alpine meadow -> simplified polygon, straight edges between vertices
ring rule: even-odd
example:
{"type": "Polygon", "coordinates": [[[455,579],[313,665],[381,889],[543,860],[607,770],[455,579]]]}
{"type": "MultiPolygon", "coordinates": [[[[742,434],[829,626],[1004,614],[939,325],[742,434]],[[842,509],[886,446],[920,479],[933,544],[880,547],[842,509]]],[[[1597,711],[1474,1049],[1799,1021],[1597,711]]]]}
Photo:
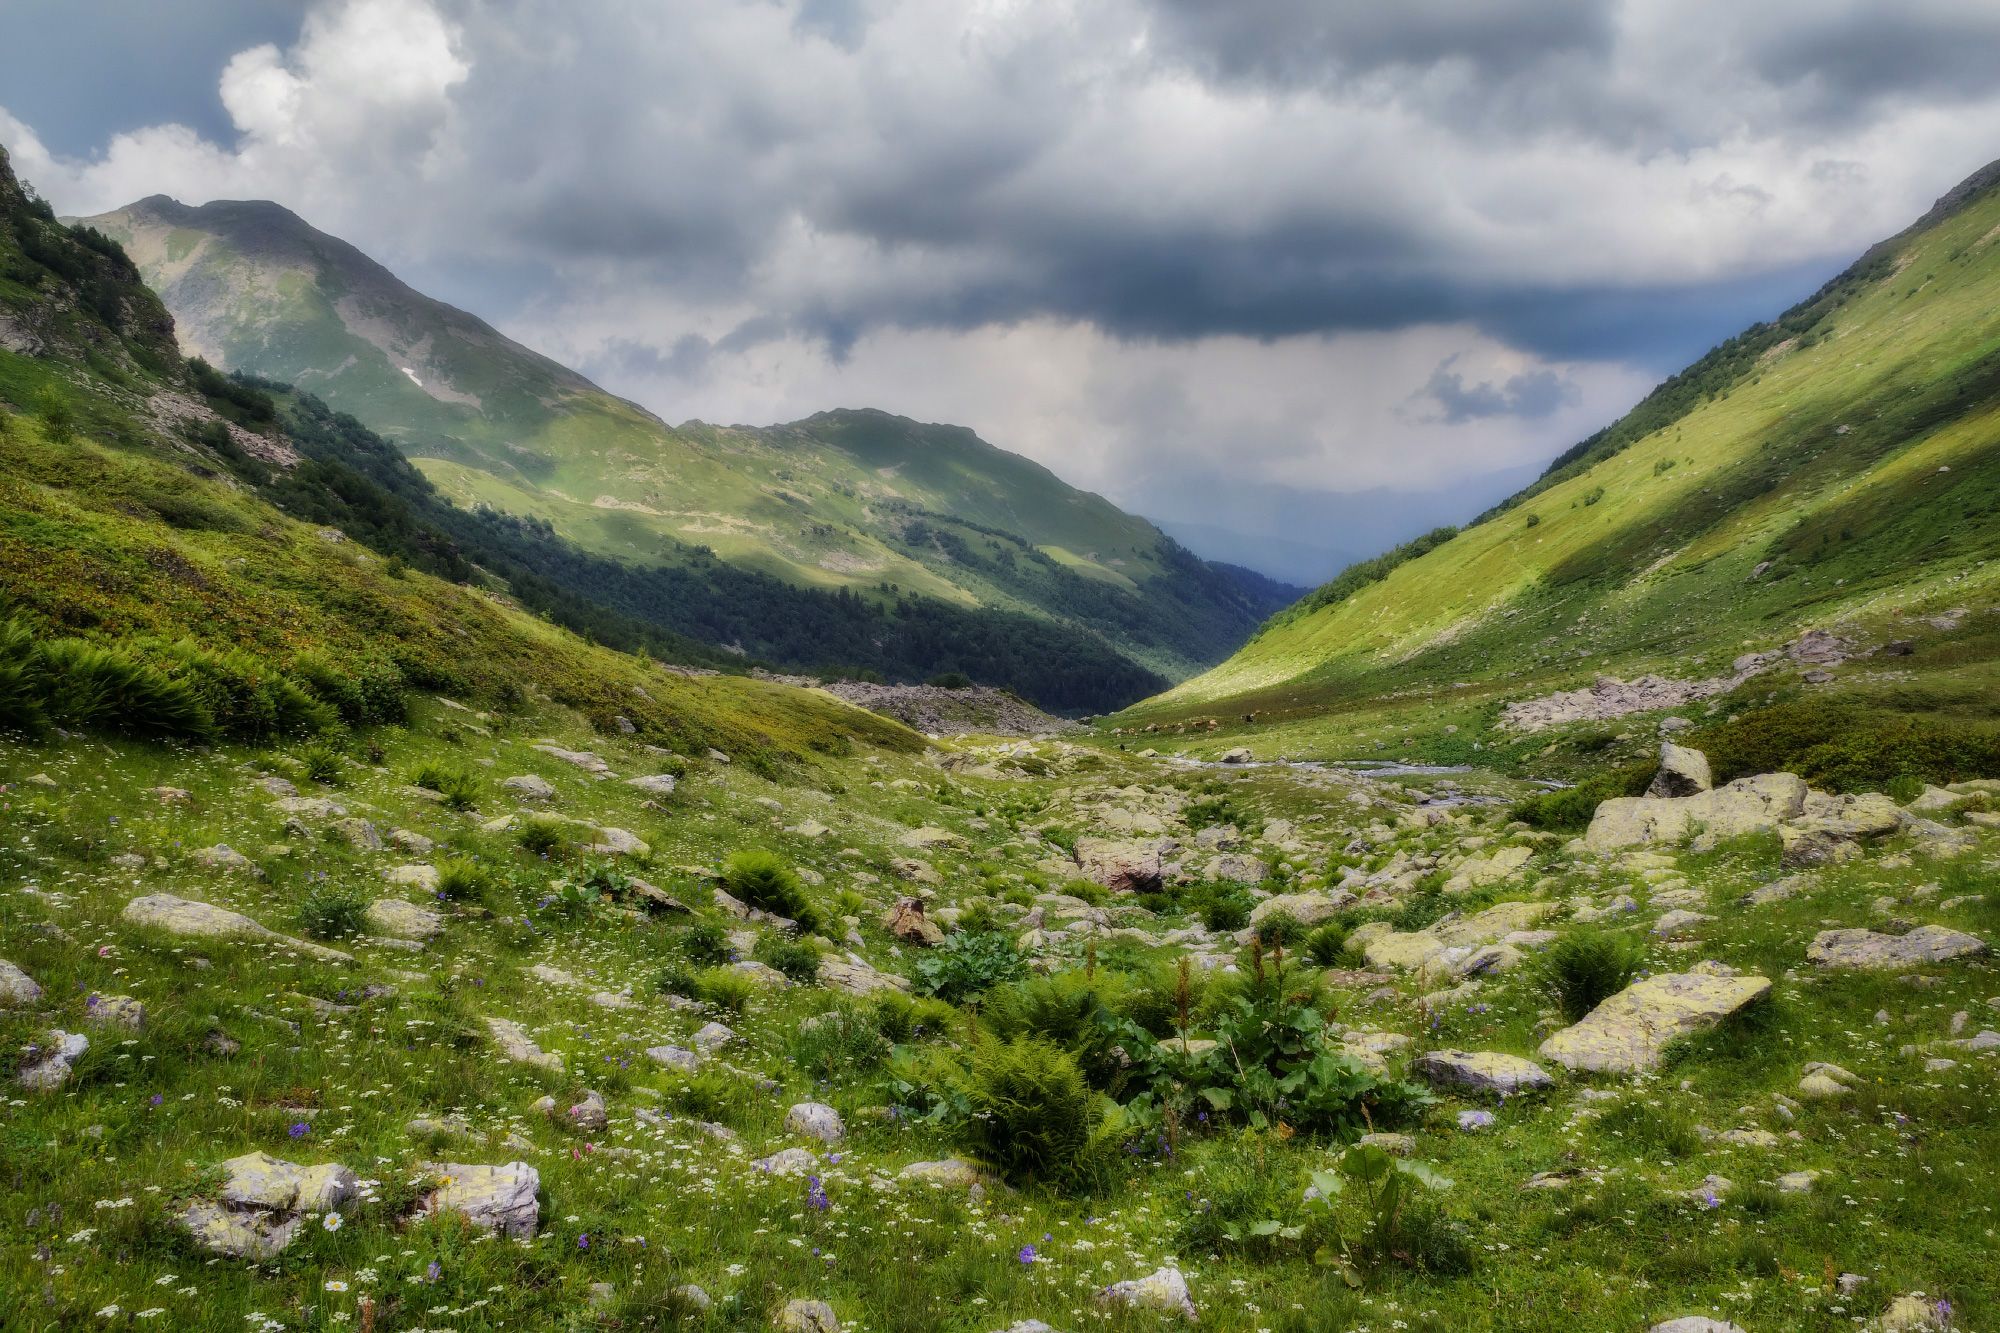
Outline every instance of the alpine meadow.
{"type": "Polygon", "coordinates": [[[784,0],[566,8],[519,0],[308,0],[296,6],[29,1],[0,19],[0,1319],[8,1332],[439,1333],[787,1330],[791,1333],[1762,1333],[2000,1329],[2000,168],[1989,164],[2000,29],[1988,7],[1432,0],[1385,8],[1160,0],[953,6],[784,0]]]}

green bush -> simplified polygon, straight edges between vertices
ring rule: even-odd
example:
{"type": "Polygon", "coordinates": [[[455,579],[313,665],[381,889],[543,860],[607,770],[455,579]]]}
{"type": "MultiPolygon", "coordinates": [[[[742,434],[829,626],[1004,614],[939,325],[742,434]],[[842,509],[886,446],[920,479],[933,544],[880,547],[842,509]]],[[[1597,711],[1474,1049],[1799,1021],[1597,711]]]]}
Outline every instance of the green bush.
{"type": "Polygon", "coordinates": [[[24,624],[11,620],[0,621],[0,731],[37,735],[47,723],[45,707],[48,692],[46,670],[32,633],[24,624]]]}
{"type": "Polygon", "coordinates": [[[487,903],[498,886],[498,877],[491,868],[471,857],[458,856],[441,859],[435,864],[438,872],[437,897],[453,902],[487,903]]]}
{"type": "Polygon", "coordinates": [[[1217,885],[1212,887],[1200,900],[1199,912],[1204,925],[1208,930],[1219,933],[1230,933],[1247,927],[1254,902],[1246,891],[1238,887],[1217,885]]]}
{"type": "Polygon", "coordinates": [[[706,966],[728,962],[733,954],[727,932],[720,924],[705,920],[696,920],[680,933],[678,944],[681,952],[693,963],[706,966]]]}
{"type": "Polygon", "coordinates": [[[842,1001],[827,1011],[800,1021],[787,1042],[791,1061],[812,1078],[830,1081],[850,1071],[873,1070],[887,1058],[891,1047],[871,1016],[854,1003],[842,1001]]]}
{"type": "Polygon", "coordinates": [[[1089,1087],[1075,1059],[1056,1045],[1026,1037],[1011,1041],[984,1041],[972,1050],[964,1089],[971,1111],[965,1130],[968,1147],[1012,1183],[1045,1183],[1059,1188],[1084,1186],[1103,1171],[1117,1122],[1107,1101],[1089,1087]]]}
{"type": "Polygon", "coordinates": [[[961,1021],[961,1012],[948,1003],[929,997],[907,995],[899,991],[884,991],[875,996],[872,1020],[879,1033],[890,1043],[899,1046],[945,1034],[961,1021]]]}
{"type": "Polygon", "coordinates": [[[1320,967],[1332,968],[1338,965],[1346,953],[1349,929],[1346,925],[1336,922],[1328,922],[1311,931],[1304,939],[1304,951],[1309,960],[1320,967]]]}
{"type": "Polygon", "coordinates": [[[1988,719],[1955,718],[1924,713],[1922,698],[1907,699],[1908,711],[1890,711],[1850,701],[1810,696],[1779,701],[1694,734],[1687,742],[1708,754],[1718,783],[1755,773],[1793,771],[1816,787],[1845,792],[1881,790],[1899,778],[1940,785],[1972,778],[2000,775],[2000,726],[1988,719]]]}
{"type": "Polygon", "coordinates": [[[41,707],[51,722],[73,729],[117,731],[136,736],[205,739],[215,732],[214,716],[187,682],[172,677],[119,649],[72,639],[60,639],[40,644],[37,655],[46,691],[41,707]]]}
{"type": "Polygon", "coordinates": [[[536,856],[549,857],[562,853],[568,847],[568,834],[566,826],[559,820],[546,816],[531,816],[520,823],[515,832],[515,839],[518,846],[536,856]]]}
{"type": "Polygon", "coordinates": [[[1282,911],[1268,914],[1256,927],[1256,938],[1268,948],[1274,945],[1293,946],[1301,942],[1308,933],[1307,927],[1295,917],[1282,911]]]}
{"type": "Polygon", "coordinates": [[[337,711],[342,720],[353,726],[402,723],[408,718],[402,673],[388,662],[370,661],[337,663],[323,654],[302,655],[291,664],[290,673],[306,690],[337,711]]]}
{"type": "Polygon", "coordinates": [[[798,923],[806,930],[817,930],[820,924],[819,915],[806,896],[803,882],[783,858],[768,850],[748,849],[731,854],[722,866],[722,886],[728,893],[751,906],[798,923]]]}
{"type": "Polygon", "coordinates": [[[186,638],[178,640],[140,639],[131,641],[131,650],[193,691],[223,734],[245,741],[262,742],[280,737],[317,735],[338,726],[339,714],[269,663],[241,649],[209,650],[186,638]]]}
{"type": "Polygon", "coordinates": [[[324,786],[340,786],[343,779],[343,757],[337,749],[324,745],[314,745],[302,750],[298,756],[304,776],[310,781],[324,786]]]}
{"type": "Polygon", "coordinates": [[[1588,827],[1598,805],[1604,800],[1643,794],[1659,768],[1655,761],[1626,766],[1594,775],[1571,787],[1526,798],[1515,804],[1510,812],[1510,817],[1542,830],[1558,832],[1580,831],[1588,827]]]}
{"type": "Polygon", "coordinates": [[[1182,1008],[1186,1008],[1189,1017],[1201,1011],[1214,983],[1214,974],[1203,968],[1190,966],[1184,976],[1177,961],[1163,961],[1155,964],[1126,983],[1115,1002],[1117,1014],[1157,1038],[1171,1037],[1182,1025],[1182,1008]]]}
{"type": "Polygon", "coordinates": [[[692,997],[721,1010],[737,1014],[744,1012],[758,992],[758,984],[752,976],[727,966],[706,968],[693,976],[694,989],[692,997]]]}
{"type": "Polygon", "coordinates": [[[960,932],[950,935],[938,946],[928,950],[916,961],[913,980],[919,990],[956,1005],[1021,975],[1026,969],[1026,960],[1007,934],[997,931],[980,933],[960,932]]]}
{"type": "MultiPolygon", "coordinates": [[[[481,786],[478,778],[465,768],[449,766],[433,761],[428,761],[421,765],[412,776],[412,785],[442,794],[446,807],[456,810],[469,810],[475,808],[481,796],[481,786]]],[[[536,821],[530,819],[524,823],[523,828],[536,821]]]]}
{"type": "Polygon", "coordinates": [[[1119,987],[1108,972],[1092,977],[1079,970],[1028,978],[987,992],[981,1014],[1001,1040],[1036,1037],[1074,1052],[1089,1043],[1100,1028],[1100,1017],[1116,1010],[1107,1000],[1119,987]]]}
{"type": "Polygon", "coordinates": [[[788,938],[777,934],[767,934],[760,937],[753,951],[753,958],[778,971],[797,984],[812,985],[818,981],[821,959],[820,951],[808,940],[788,938]]]}
{"type": "Polygon", "coordinates": [[[1637,937],[1627,934],[1585,929],[1562,934],[1534,962],[1534,979],[1540,988],[1571,1022],[1578,1021],[1603,1001],[1628,986],[1644,965],[1645,947],[1637,937]]]}
{"type": "Polygon", "coordinates": [[[346,938],[361,933],[366,921],[367,898],[358,891],[350,887],[321,882],[312,888],[301,905],[299,915],[301,927],[308,936],[320,939],[346,938]]]}

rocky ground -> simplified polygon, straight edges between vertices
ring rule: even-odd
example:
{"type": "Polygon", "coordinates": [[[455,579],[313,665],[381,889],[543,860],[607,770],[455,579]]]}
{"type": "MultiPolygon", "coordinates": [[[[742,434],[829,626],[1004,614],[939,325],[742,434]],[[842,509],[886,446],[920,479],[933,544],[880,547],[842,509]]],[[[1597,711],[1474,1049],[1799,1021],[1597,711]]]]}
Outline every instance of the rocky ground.
{"type": "MultiPolygon", "coordinates": [[[[971,735],[1031,737],[1060,735],[1080,729],[1077,722],[1044,712],[1007,691],[983,686],[952,688],[924,685],[896,685],[838,680],[819,687],[844,700],[889,717],[932,737],[971,735]]],[[[780,678],[803,684],[814,684],[801,678],[780,678]]]]}
{"type": "Polygon", "coordinates": [[[1521,785],[1478,774],[1390,779],[1288,767],[1194,770],[1073,740],[965,736],[917,757],[853,755],[774,784],[719,755],[677,757],[554,715],[513,722],[442,705],[339,753],[64,743],[0,751],[0,1020],[7,1034],[0,1266],[14,1328],[1011,1330],[1199,1326],[1233,1330],[1994,1328],[2000,1315],[1991,1257],[2000,1178],[2000,991],[1988,950],[1999,920],[2000,782],[1837,797],[1780,774],[1713,787],[1700,755],[1671,746],[1653,795],[1606,802],[1575,836],[1509,822],[1521,785]],[[988,1041],[1036,974],[1076,979],[1118,1023],[1110,1165],[1081,1184],[1009,1177],[920,1073],[988,1041]],[[1361,1094],[1353,1118],[1313,1120],[1300,1084],[1256,1104],[1244,1052],[1270,1039],[1265,1013],[1283,1016],[1285,1048],[1361,1094]],[[816,933],[725,888],[718,868],[752,846],[797,867],[816,933]],[[1352,1142],[1362,1134],[1411,1193],[1383,1222],[1352,1142]],[[1579,944],[1610,939],[1625,963],[1578,1006],[1579,944]],[[980,992],[962,983],[996,949],[1024,969],[980,992]]]}

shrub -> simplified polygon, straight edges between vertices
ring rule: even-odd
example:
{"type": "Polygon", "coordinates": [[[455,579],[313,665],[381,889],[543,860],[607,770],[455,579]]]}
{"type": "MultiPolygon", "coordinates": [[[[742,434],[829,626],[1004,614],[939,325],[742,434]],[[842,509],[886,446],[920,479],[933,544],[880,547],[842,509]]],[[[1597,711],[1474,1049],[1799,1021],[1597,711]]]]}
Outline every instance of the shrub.
{"type": "Polygon", "coordinates": [[[1212,932],[1228,933],[1243,929],[1247,924],[1254,904],[1246,891],[1235,887],[1215,886],[1202,900],[1199,910],[1204,926],[1212,932]]]}
{"type": "Polygon", "coordinates": [[[498,878],[491,868],[471,857],[448,857],[437,862],[438,880],[436,892],[438,897],[447,901],[482,903],[487,902],[498,885],[498,878]]]}
{"type": "Polygon", "coordinates": [[[1644,964],[1644,944],[1634,935],[1584,929],[1563,934],[1536,959],[1534,977],[1540,987],[1572,1023],[1579,1020],[1607,998],[1628,986],[1644,964]]]}
{"type": "Polygon", "coordinates": [[[694,989],[692,997],[719,1009],[738,1015],[747,1009],[758,990],[758,983],[751,976],[727,966],[704,969],[693,976],[694,989]]]}
{"type": "Polygon", "coordinates": [[[720,925],[712,921],[696,920],[681,933],[679,941],[680,950],[689,960],[700,965],[714,965],[729,961],[732,953],[727,931],[720,925]]]}
{"type": "Polygon", "coordinates": [[[960,1012],[950,1004],[933,998],[907,995],[898,991],[884,991],[875,998],[872,1018],[876,1028],[886,1040],[895,1045],[902,1045],[940,1035],[950,1030],[961,1018],[960,1012]]]}
{"type": "Polygon", "coordinates": [[[374,661],[338,663],[322,654],[306,654],[293,662],[289,673],[309,692],[336,710],[343,721],[355,726],[403,722],[408,719],[401,672],[389,663],[374,661]]]}
{"type": "Polygon", "coordinates": [[[266,741],[276,737],[316,735],[334,728],[339,722],[337,711],[304,690],[298,683],[255,655],[236,649],[211,651],[186,638],[178,640],[140,639],[131,641],[131,650],[192,690],[224,733],[247,741],[266,741]]]}
{"type": "Polygon", "coordinates": [[[1597,774],[1571,787],[1526,798],[1512,806],[1509,816],[1535,828],[1550,831],[1580,831],[1588,827],[1598,805],[1606,799],[1643,794],[1657,771],[1657,762],[1645,762],[1597,774]]]}
{"type": "Polygon", "coordinates": [[[722,885],[728,893],[751,906],[797,922],[808,931],[819,928],[819,916],[806,896],[802,881],[781,856],[764,849],[750,849],[733,853],[722,866],[722,885]]]}
{"type": "MultiPolygon", "coordinates": [[[[479,781],[468,769],[448,766],[435,762],[427,762],[420,766],[412,777],[412,782],[417,787],[436,792],[443,796],[445,806],[455,810],[469,810],[476,807],[481,794],[479,781]]],[[[523,829],[537,821],[532,819],[523,824],[523,829]]]]}
{"type": "Polygon", "coordinates": [[[797,984],[808,985],[816,983],[819,975],[821,954],[808,940],[797,940],[774,934],[767,934],[760,937],[753,951],[753,958],[773,968],[797,984]]]}
{"type": "Polygon", "coordinates": [[[1189,1016],[1201,1010],[1214,982],[1214,975],[1205,969],[1190,967],[1184,977],[1177,962],[1168,961],[1156,964],[1125,986],[1115,1002],[1118,1015],[1158,1038],[1170,1037],[1184,1026],[1183,1008],[1189,1016]]]}
{"type": "Polygon", "coordinates": [[[300,752],[299,758],[304,775],[310,781],[327,786],[339,786],[343,777],[343,759],[339,751],[330,746],[313,745],[300,752]]]}
{"type": "Polygon", "coordinates": [[[0,731],[36,734],[47,724],[44,702],[47,696],[46,670],[31,631],[17,620],[0,621],[0,731]]]}
{"type": "MultiPolygon", "coordinates": [[[[1687,741],[1709,755],[1718,783],[1754,773],[1785,771],[1797,773],[1818,788],[1849,792],[1880,789],[1899,778],[1943,785],[1968,778],[2000,775],[2000,730],[1987,721],[1886,711],[1836,699],[1807,697],[1784,700],[1700,731],[1687,741]]],[[[1912,710],[1923,708],[1925,700],[1918,696],[1906,702],[1912,710]]]]}
{"type": "Polygon", "coordinates": [[[59,639],[39,645],[37,654],[46,692],[42,706],[51,722],[77,729],[108,730],[153,737],[206,738],[215,730],[214,717],[187,682],[177,680],[121,650],[73,639],[59,639]]]}
{"type": "Polygon", "coordinates": [[[1307,957],[1316,965],[1330,968],[1339,964],[1346,952],[1349,929],[1346,925],[1335,922],[1328,922],[1311,931],[1305,938],[1303,947],[1307,957]]]}
{"type": "Polygon", "coordinates": [[[922,991],[956,1005],[1024,973],[1027,962],[1008,935],[998,931],[981,933],[961,932],[949,936],[938,946],[929,950],[916,962],[914,983],[922,991]]]}
{"type": "Polygon", "coordinates": [[[561,821],[547,816],[533,816],[522,821],[515,833],[517,845],[536,856],[547,857],[558,855],[566,849],[568,844],[568,831],[561,821]]]}
{"type": "Polygon", "coordinates": [[[890,1045],[871,1018],[856,1005],[843,1001],[825,1012],[804,1019],[794,1031],[787,1045],[790,1058],[800,1069],[816,1079],[830,1080],[845,1071],[870,1070],[880,1065],[889,1055],[890,1045]]]}
{"type": "Polygon", "coordinates": [[[1301,941],[1307,934],[1307,927],[1295,917],[1283,912],[1275,912],[1267,915],[1256,927],[1257,939],[1267,947],[1274,945],[1292,946],[1301,941]]]}
{"type": "Polygon", "coordinates": [[[341,938],[359,934],[365,925],[367,900],[360,892],[350,887],[321,882],[313,887],[301,905],[299,914],[302,929],[309,936],[322,939],[341,938]]]}
{"type": "Polygon", "coordinates": [[[1088,1044],[1100,1028],[1100,1016],[1114,1011],[1105,996],[1117,987],[1109,973],[1092,977],[1081,971],[1070,971],[1030,978],[991,990],[983,1003],[983,1015],[996,1034],[1005,1040],[1034,1036],[1074,1052],[1088,1044]]]}
{"type": "Polygon", "coordinates": [[[1080,1186],[1098,1173],[1116,1120],[1107,1114],[1108,1103],[1090,1088],[1073,1056],[1056,1046],[1036,1038],[982,1042],[972,1051],[964,1087],[971,1113],[965,1127],[969,1147],[982,1159],[1014,1183],[1044,1182],[1059,1187],[1080,1186]]]}

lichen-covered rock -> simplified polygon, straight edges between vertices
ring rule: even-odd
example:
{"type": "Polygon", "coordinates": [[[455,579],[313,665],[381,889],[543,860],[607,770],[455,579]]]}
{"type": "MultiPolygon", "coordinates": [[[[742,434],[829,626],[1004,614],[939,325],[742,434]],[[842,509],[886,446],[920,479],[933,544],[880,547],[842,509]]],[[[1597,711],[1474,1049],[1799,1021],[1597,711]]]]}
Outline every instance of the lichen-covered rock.
{"type": "Polygon", "coordinates": [[[1246,884],[1258,884],[1270,877],[1270,865],[1261,858],[1239,853],[1226,853],[1211,859],[1203,872],[1210,881],[1246,884]]]}
{"type": "Polygon", "coordinates": [[[774,1326],[785,1333],[839,1333],[840,1326],[832,1308],[824,1301],[794,1299],[787,1302],[778,1314],[774,1326]]]}
{"type": "Polygon", "coordinates": [[[892,936],[904,942],[924,947],[935,946],[944,940],[944,932],[927,917],[922,900],[912,895],[898,898],[882,918],[882,925],[892,936]]]}
{"type": "Polygon", "coordinates": [[[366,921],[375,931],[393,938],[424,941],[434,938],[442,931],[445,922],[439,914],[404,900],[386,898],[372,901],[366,910],[366,921]]]}
{"type": "Polygon", "coordinates": [[[1457,895],[1504,882],[1525,867],[1532,858],[1534,849],[1525,846],[1502,847],[1489,853],[1472,855],[1459,865],[1444,887],[1446,894],[1457,895]]]}
{"type": "Polygon", "coordinates": [[[1289,918],[1304,926],[1313,927],[1334,916],[1355,901],[1354,894],[1343,889],[1329,892],[1276,894],[1257,904],[1250,914],[1249,921],[1252,928],[1259,927],[1273,917],[1289,918]]]}
{"type": "Polygon", "coordinates": [[[896,1178],[899,1182],[926,1184],[949,1188],[968,1188],[985,1182],[985,1173],[975,1164],[961,1159],[951,1158],[935,1161],[926,1161],[911,1163],[900,1170],[896,1178]]]}
{"type": "Polygon", "coordinates": [[[191,860],[205,869],[221,872],[257,876],[261,874],[257,866],[246,856],[225,844],[219,844],[210,847],[198,849],[191,854],[191,860]]]}
{"type": "Polygon", "coordinates": [[[596,841],[586,845],[586,850],[601,855],[619,855],[644,856],[651,852],[650,845],[629,830],[616,827],[604,827],[597,830],[596,841]]]}
{"type": "Polygon", "coordinates": [[[817,1159],[808,1151],[802,1148],[793,1147],[784,1149],[763,1158],[755,1160],[752,1164],[755,1168],[767,1174],[785,1176],[804,1174],[813,1171],[817,1166],[817,1159]]]}
{"type": "Polygon", "coordinates": [[[0,1005],[24,1005],[31,1004],[40,999],[43,993],[42,988],[24,971],[10,961],[0,960],[0,1005]]]}
{"type": "Polygon", "coordinates": [[[1807,947],[1807,960],[1822,968],[1861,970],[1901,970],[1988,953],[1988,945],[1976,936],[1934,924],[1918,927],[1899,937],[1857,928],[1822,930],[1807,947]]]}
{"type": "Polygon", "coordinates": [[[510,1060],[558,1072],[564,1067],[562,1057],[558,1054],[543,1051],[528,1035],[520,1025],[510,1020],[488,1016],[484,1021],[504,1057],[510,1060]]]}
{"type": "Polygon", "coordinates": [[[836,1109],[823,1103],[803,1102],[792,1105],[786,1116],[785,1127],[790,1132],[831,1144],[840,1142],[845,1136],[844,1124],[836,1109]]]}
{"type": "Polygon", "coordinates": [[[39,1049],[32,1053],[29,1062],[18,1073],[17,1080],[22,1087],[35,1091],[48,1091],[61,1087],[70,1078],[74,1063],[88,1050],[89,1040],[82,1035],[56,1030],[50,1033],[46,1043],[38,1043],[39,1049]]]}
{"type": "Polygon", "coordinates": [[[1119,1306],[1127,1309],[1177,1314],[1190,1321],[1197,1319],[1197,1312],[1184,1277],[1177,1268],[1164,1267],[1144,1277],[1118,1282],[1101,1290],[1097,1298],[1101,1304],[1119,1306]]]}
{"type": "Polygon", "coordinates": [[[536,1233],[539,1217],[537,1197],[540,1184],[537,1169],[521,1161],[497,1165],[442,1163],[430,1165],[426,1168],[439,1182],[439,1187],[426,1197],[420,1208],[423,1213],[456,1212],[478,1227],[510,1238],[529,1238],[536,1233]]]}
{"type": "Polygon", "coordinates": [[[134,997],[126,995],[91,996],[86,1003],[86,1021],[94,1026],[119,1028],[129,1031],[140,1031],[145,1025],[146,1009],[143,1003],[134,997]]]}
{"type": "Polygon", "coordinates": [[[818,978],[822,986],[851,995],[864,996],[887,990],[907,991],[911,985],[905,978],[878,970],[862,961],[829,957],[822,958],[818,978]]]}
{"type": "Polygon", "coordinates": [[[270,930],[246,915],[212,905],[167,894],[152,894],[130,900],[122,914],[123,919],[132,924],[156,929],[180,936],[224,938],[234,937],[273,942],[298,950],[323,961],[353,963],[351,955],[326,947],[285,936],[270,930]]]}
{"type": "Polygon", "coordinates": [[[644,1054],[655,1063],[688,1074],[699,1073],[702,1063],[700,1055],[695,1052],[676,1045],[666,1044],[647,1048],[644,1054]]]}
{"type": "Polygon", "coordinates": [[[1704,964],[1687,973],[1655,975],[1642,980],[1604,1001],[1581,1021],[1552,1035],[1539,1047],[1540,1055],[1573,1070],[1634,1073],[1656,1068],[1670,1042],[1709,1028],[1768,993],[1771,983],[1763,976],[1737,975],[1717,965],[1704,964]]]}
{"type": "Polygon", "coordinates": [[[180,1213],[178,1220],[200,1249],[226,1257],[260,1262],[276,1257],[288,1247],[303,1221],[298,1215],[273,1213],[259,1210],[236,1210],[208,1200],[196,1200],[180,1213]]]}
{"type": "Polygon", "coordinates": [[[1439,1050],[1422,1053],[1410,1065],[1411,1074],[1436,1086],[1461,1088],[1505,1096],[1552,1086],[1552,1077],[1537,1064],[1524,1058],[1498,1052],[1471,1052],[1455,1050],[1439,1050]]]}
{"type": "Polygon", "coordinates": [[[1808,788],[1797,775],[1779,773],[1739,779],[1720,788],[1681,798],[1647,796],[1610,799],[1599,804],[1583,840],[1590,850],[1604,854],[1630,847],[1679,842],[1699,826],[1705,836],[1717,840],[1773,830],[1803,814],[1808,788]]]}
{"type": "Polygon", "coordinates": [[[1661,745],[1659,769],[1645,794],[1650,797],[1679,798],[1693,796],[1713,789],[1712,771],[1707,756],[1698,750],[1663,741],[1661,745]]]}
{"type": "Polygon", "coordinates": [[[704,1053],[711,1053],[736,1040],[738,1035],[733,1030],[723,1023],[711,1021],[705,1024],[692,1035],[690,1042],[694,1048],[704,1053]]]}
{"type": "Polygon", "coordinates": [[[1163,882],[1163,862],[1157,844],[1116,841],[1098,838],[1079,838],[1076,843],[1076,858],[1083,876],[1114,892],[1142,893],[1157,890],[1163,882]]]}
{"type": "Polygon", "coordinates": [[[270,1156],[260,1150],[221,1163],[227,1177],[218,1195],[224,1204],[294,1212],[324,1212],[337,1210],[356,1195],[360,1186],[354,1173],[340,1162],[304,1166],[270,1156]]]}
{"type": "Polygon", "coordinates": [[[509,776],[500,782],[500,787],[525,800],[541,802],[552,800],[556,794],[556,788],[541,776],[530,774],[509,776]]]}
{"type": "Polygon", "coordinates": [[[669,773],[634,777],[626,780],[626,785],[655,796],[671,795],[677,787],[678,779],[669,773]]]}

